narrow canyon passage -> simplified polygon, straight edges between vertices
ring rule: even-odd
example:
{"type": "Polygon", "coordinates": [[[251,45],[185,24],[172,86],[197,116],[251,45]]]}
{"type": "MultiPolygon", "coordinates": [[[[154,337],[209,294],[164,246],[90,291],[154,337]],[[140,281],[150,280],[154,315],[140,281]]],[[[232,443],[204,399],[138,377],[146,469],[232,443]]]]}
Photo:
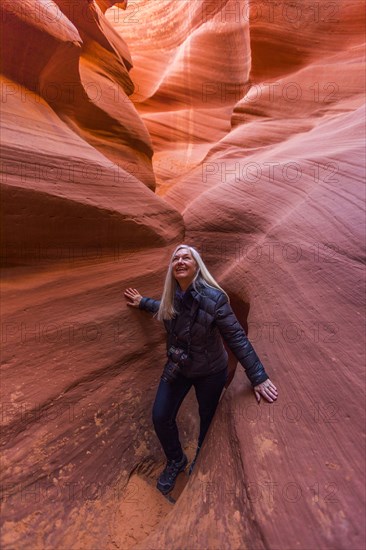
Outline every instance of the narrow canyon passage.
{"type": "MultiPolygon", "coordinates": [[[[364,249],[364,10],[361,1],[278,3],[237,0],[92,1],[36,0],[22,3],[0,2],[2,22],[2,180],[2,332],[2,545],[3,549],[68,550],[143,550],[341,549],[364,550],[365,540],[363,521],[365,497],[364,460],[364,249]],[[280,394],[277,403],[257,402],[242,367],[231,357],[231,376],[192,475],[180,474],[171,502],[154,488],[165,460],[151,422],[151,409],[165,357],[165,335],[162,325],[147,313],[127,308],[122,290],[133,285],[145,296],[160,298],[170,254],[181,241],[198,247],[210,271],[230,295],[232,306],[280,394]]],[[[198,430],[198,405],[192,389],[178,415],[182,444],[190,460],[194,457],[198,430]]]]}

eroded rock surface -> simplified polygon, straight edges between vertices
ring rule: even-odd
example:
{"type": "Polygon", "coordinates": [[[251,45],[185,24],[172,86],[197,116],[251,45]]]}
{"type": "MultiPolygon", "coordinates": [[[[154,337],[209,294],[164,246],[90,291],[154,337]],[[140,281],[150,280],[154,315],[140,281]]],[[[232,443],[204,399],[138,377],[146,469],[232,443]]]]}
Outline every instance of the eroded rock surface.
{"type": "MultiPolygon", "coordinates": [[[[21,4],[1,1],[3,13],[2,139],[3,257],[6,262],[2,290],[3,548],[109,549],[113,548],[174,549],[312,548],[364,550],[364,413],[362,407],[364,344],[363,290],[364,70],[363,6],[361,2],[267,2],[180,0],[121,2],[43,2],[30,0],[21,4]],[[149,416],[164,357],[164,335],[161,326],[146,314],[126,307],[121,291],[132,285],[144,294],[159,298],[171,250],[183,240],[198,247],[215,277],[228,289],[236,312],[280,393],[276,404],[257,403],[240,366],[223,396],[192,477],[180,476],[173,506],[153,488],[163,459],[149,416]]],[[[179,412],[183,446],[192,458],[198,429],[196,401],[192,392],[179,412]]]]}

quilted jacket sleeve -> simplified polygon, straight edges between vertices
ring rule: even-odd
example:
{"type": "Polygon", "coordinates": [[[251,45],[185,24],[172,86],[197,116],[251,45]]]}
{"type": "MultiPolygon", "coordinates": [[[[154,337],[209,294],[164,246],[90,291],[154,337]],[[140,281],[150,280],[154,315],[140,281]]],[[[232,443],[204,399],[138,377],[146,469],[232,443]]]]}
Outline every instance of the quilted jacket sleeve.
{"type": "Polygon", "coordinates": [[[139,309],[141,309],[147,311],[151,313],[155,313],[159,310],[160,304],[160,300],[155,300],[151,298],[145,297],[143,297],[139,304],[139,309]]]}
{"type": "Polygon", "coordinates": [[[252,386],[258,385],[269,378],[263,366],[252,345],[248,339],[244,330],[237,319],[231,307],[225,294],[221,294],[216,304],[215,313],[215,321],[221,335],[237,359],[243,366],[252,386]]]}

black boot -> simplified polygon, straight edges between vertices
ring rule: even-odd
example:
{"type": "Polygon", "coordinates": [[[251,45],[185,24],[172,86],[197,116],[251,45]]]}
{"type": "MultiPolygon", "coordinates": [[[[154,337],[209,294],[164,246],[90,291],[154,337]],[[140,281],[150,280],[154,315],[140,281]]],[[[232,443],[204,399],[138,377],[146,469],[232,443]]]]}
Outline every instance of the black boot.
{"type": "Polygon", "coordinates": [[[201,447],[199,445],[196,450],[196,453],[194,458],[190,466],[189,470],[189,474],[190,476],[192,472],[194,467],[200,451],[201,447]]]}
{"type": "Polygon", "coordinates": [[[165,495],[169,493],[174,487],[178,474],[184,470],[188,462],[187,456],[183,453],[182,457],[179,461],[173,460],[168,460],[166,467],[160,475],[157,483],[157,487],[160,492],[165,495]]]}

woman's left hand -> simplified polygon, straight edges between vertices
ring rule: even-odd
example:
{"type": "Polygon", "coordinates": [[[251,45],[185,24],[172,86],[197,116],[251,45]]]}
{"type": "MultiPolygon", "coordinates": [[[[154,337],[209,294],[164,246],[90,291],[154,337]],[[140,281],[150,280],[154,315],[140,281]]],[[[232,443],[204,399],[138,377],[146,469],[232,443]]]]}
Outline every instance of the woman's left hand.
{"type": "Polygon", "coordinates": [[[276,400],[278,396],[278,392],[276,386],[269,380],[271,379],[268,379],[261,383],[262,384],[256,385],[253,389],[258,403],[259,405],[261,395],[268,401],[272,403],[276,400]]]}

